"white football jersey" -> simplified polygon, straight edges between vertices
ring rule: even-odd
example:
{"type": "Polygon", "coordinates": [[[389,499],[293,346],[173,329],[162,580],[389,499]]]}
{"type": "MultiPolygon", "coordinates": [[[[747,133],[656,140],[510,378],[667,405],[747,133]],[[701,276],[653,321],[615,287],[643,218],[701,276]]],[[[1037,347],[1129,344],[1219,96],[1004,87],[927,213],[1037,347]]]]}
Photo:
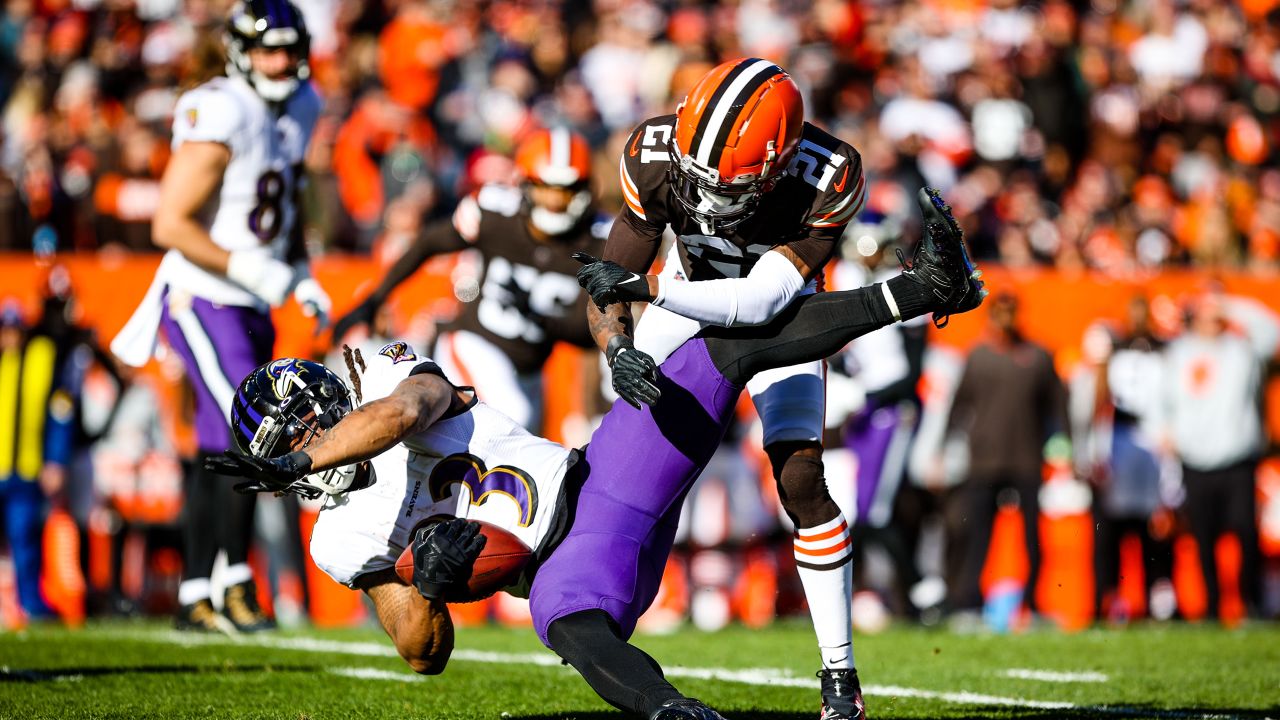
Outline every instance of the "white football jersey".
{"type": "MultiPolygon", "coordinates": [[[[410,540],[411,531],[424,520],[439,515],[462,517],[489,522],[510,531],[532,549],[537,549],[557,526],[566,473],[573,463],[571,450],[533,434],[481,401],[466,410],[441,420],[372,460],[375,482],[370,487],[326,499],[313,531],[309,550],[317,566],[338,582],[349,586],[361,574],[391,568],[410,540]]],[[[371,357],[364,356],[350,382],[354,394],[358,383],[360,405],[385,397],[417,367],[431,360],[417,356],[406,342],[392,342],[371,357]]],[[[343,369],[335,369],[340,376],[348,375],[343,369]]]]}
{"type": "MultiPolygon", "coordinates": [[[[175,150],[185,142],[215,142],[225,144],[232,152],[219,189],[207,207],[205,221],[214,243],[230,251],[264,247],[275,257],[282,259],[287,251],[290,233],[299,216],[294,201],[305,152],[321,109],[321,100],[310,83],[302,83],[277,114],[244,79],[217,77],[181,95],[174,110],[172,146],[175,150]]],[[[166,266],[166,282],[200,297],[225,305],[258,306],[262,301],[224,276],[205,271],[172,250],[166,266]]]]}

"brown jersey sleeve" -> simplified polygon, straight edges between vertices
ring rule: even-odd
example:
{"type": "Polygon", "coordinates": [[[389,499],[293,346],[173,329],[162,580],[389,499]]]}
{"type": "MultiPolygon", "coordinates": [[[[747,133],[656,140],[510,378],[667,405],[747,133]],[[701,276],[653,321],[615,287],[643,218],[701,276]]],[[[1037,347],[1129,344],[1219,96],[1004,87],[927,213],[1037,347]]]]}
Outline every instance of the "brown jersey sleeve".
{"type": "Polygon", "coordinates": [[[646,273],[653,263],[660,248],[664,226],[655,226],[651,223],[638,217],[629,208],[623,208],[612,225],[604,250],[603,259],[615,262],[633,272],[646,273]]]}
{"type": "Polygon", "coordinates": [[[605,248],[603,259],[611,260],[634,272],[646,272],[656,257],[669,217],[667,205],[668,187],[667,171],[670,161],[668,145],[674,125],[674,115],[654,117],[640,124],[629,137],[619,162],[619,181],[625,203],[611,229],[605,248]]]}

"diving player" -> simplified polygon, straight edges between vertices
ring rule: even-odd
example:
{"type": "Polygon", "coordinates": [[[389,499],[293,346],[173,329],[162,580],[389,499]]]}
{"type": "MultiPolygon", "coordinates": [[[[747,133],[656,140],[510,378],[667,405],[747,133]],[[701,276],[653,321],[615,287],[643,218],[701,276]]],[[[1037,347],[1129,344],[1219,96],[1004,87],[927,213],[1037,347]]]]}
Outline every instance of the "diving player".
{"type": "Polygon", "coordinates": [[[519,145],[514,159],[524,181],[520,187],[491,183],[461,201],[451,219],[427,226],[367,299],[336,322],[333,336],[336,344],[356,325],[369,323],[394,289],[432,256],[474,248],[482,254],[484,267],[477,299],[464,304],[461,315],[443,329],[436,343],[434,359],[449,376],[473,387],[486,402],[535,433],[541,424],[541,371],[557,340],[563,340],[584,347],[594,346],[584,318],[586,299],[574,278],[579,265],[569,257],[574,250],[598,255],[609,223],[596,212],[590,188],[591,153],[585,138],[564,128],[536,131],[519,145]]]}
{"type": "MultiPolygon", "coordinates": [[[[720,718],[716,712],[674,690],[651,657],[625,642],[657,592],[685,493],[716,448],[747,380],[768,368],[826,357],[860,334],[929,312],[963,312],[978,306],[984,293],[953,219],[938,197],[920,193],[929,235],[918,247],[912,267],[882,285],[800,297],[770,324],[749,328],[708,328],[676,350],[653,375],[651,407],[616,402],[583,450],[570,450],[530,434],[447,379],[438,365],[397,341],[371,358],[347,356],[350,390],[330,369],[305,361],[284,358],[258,368],[241,384],[231,418],[239,451],[205,461],[218,472],[250,477],[236,489],[328,495],[313,534],[311,556],[335,580],[367,592],[402,657],[419,673],[443,672],[453,646],[453,630],[442,599],[452,584],[465,581],[482,546],[472,525],[451,520],[411,531],[426,519],[440,514],[495,522],[520,537],[535,552],[525,576],[536,631],[542,641],[578,670],[599,695],[617,708],[664,720],[720,718]],[[400,583],[393,565],[405,546],[414,547],[414,588],[400,583]]],[[[583,268],[578,278],[588,286],[618,266],[598,260],[583,268]]]]}
{"type": "MultiPolygon", "coordinates": [[[[181,95],[173,114],[173,154],[161,181],[161,195],[153,225],[153,241],[168,250],[140,307],[111,346],[126,364],[142,366],[154,351],[158,326],[162,325],[169,345],[181,356],[195,392],[198,450],[202,456],[216,455],[232,445],[227,421],[237,380],[272,356],[275,333],[269,311],[291,296],[323,324],[331,301],[310,273],[298,216],[298,196],[304,155],[322,102],[307,80],[309,38],[300,11],[287,0],[241,0],[231,8],[226,30],[227,76],[215,78],[181,95]]],[[[184,579],[179,588],[178,628],[205,631],[224,630],[259,631],[275,625],[260,609],[247,559],[253,529],[254,497],[229,493],[227,482],[197,465],[186,492],[184,579]],[[218,550],[226,552],[223,617],[214,613],[210,576],[218,550]]]]}

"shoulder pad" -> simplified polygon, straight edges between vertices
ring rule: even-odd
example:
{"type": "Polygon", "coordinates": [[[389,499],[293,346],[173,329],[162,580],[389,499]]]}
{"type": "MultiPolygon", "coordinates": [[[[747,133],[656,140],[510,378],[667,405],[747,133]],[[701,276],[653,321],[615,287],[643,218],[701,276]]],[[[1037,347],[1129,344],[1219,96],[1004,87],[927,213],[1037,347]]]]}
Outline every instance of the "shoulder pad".
{"type": "Polygon", "coordinates": [[[432,360],[428,359],[424,359],[410,371],[409,376],[426,374],[430,375],[434,375],[447,380],[443,370],[439,365],[432,360]]]}
{"type": "Polygon", "coordinates": [[[862,208],[866,199],[866,186],[859,153],[847,143],[806,122],[799,145],[787,168],[789,175],[813,187],[817,192],[805,224],[814,227],[835,227],[849,223],[862,208]]]}
{"type": "Polygon", "coordinates": [[[389,358],[393,364],[398,364],[404,362],[411,362],[419,359],[411,345],[403,341],[396,341],[383,346],[378,352],[379,355],[389,358]]]}
{"type": "Polygon", "coordinates": [[[495,213],[508,217],[512,217],[519,213],[523,200],[523,194],[520,189],[513,186],[491,183],[483,186],[476,195],[477,203],[481,210],[495,213]]]}

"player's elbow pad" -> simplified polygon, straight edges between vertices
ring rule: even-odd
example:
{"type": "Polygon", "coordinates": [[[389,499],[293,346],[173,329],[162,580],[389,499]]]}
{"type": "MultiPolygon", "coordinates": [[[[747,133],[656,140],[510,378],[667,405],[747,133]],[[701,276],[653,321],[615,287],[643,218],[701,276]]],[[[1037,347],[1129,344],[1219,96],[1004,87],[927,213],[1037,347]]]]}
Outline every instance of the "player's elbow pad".
{"type": "Polygon", "coordinates": [[[803,289],[805,280],[793,263],[778,252],[767,252],[760,258],[747,276],[742,278],[689,282],[678,281],[660,276],[658,296],[653,303],[685,317],[720,326],[743,326],[767,323],[787,306],[803,289]]]}

